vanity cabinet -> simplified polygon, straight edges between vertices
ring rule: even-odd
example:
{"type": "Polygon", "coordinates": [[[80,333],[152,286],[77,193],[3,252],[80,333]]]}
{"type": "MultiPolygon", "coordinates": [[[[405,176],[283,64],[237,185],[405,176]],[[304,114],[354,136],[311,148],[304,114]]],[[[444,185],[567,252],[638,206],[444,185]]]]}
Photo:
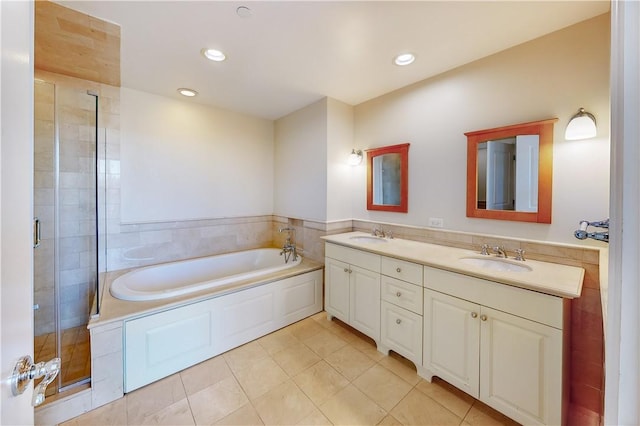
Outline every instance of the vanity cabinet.
{"type": "Polygon", "coordinates": [[[330,318],[334,316],[370,337],[378,343],[380,339],[380,256],[375,254],[327,243],[325,247],[325,281],[326,285],[325,304],[325,309],[330,318]]]}
{"type": "Polygon", "coordinates": [[[424,267],[424,337],[423,374],[438,376],[522,424],[564,424],[562,402],[567,383],[563,379],[563,341],[568,338],[567,306],[561,298],[437,269],[424,267]]]}
{"type": "Polygon", "coordinates": [[[382,352],[387,353],[392,350],[412,361],[419,369],[422,363],[423,329],[422,307],[423,297],[423,265],[383,256],[381,260],[381,296],[382,300],[381,311],[381,344],[378,349],[382,352]]]}

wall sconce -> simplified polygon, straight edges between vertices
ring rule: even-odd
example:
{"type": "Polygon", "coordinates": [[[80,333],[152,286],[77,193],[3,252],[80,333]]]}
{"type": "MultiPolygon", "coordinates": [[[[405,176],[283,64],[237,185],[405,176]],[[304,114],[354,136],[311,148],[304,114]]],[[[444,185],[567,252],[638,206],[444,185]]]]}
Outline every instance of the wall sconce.
{"type": "Polygon", "coordinates": [[[349,165],[354,166],[361,164],[363,157],[363,155],[362,150],[357,150],[353,149],[348,158],[348,161],[349,165]]]}
{"type": "Polygon", "coordinates": [[[590,113],[586,112],[584,108],[580,108],[577,114],[574,115],[570,120],[566,128],[565,135],[565,140],[578,140],[587,139],[595,137],[597,133],[595,116],[590,113]]]}

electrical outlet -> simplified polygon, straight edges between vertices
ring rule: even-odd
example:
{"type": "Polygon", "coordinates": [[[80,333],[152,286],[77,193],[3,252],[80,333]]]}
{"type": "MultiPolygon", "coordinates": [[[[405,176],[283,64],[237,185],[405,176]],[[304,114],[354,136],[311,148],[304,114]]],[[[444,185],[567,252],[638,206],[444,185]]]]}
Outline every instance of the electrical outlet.
{"type": "Polygon", "coordinates": [[[443,228],[444,222],[442,218],[438,218],[430,217],[428,220],[428,225],[429,227],[438,228],[443,228]]]}

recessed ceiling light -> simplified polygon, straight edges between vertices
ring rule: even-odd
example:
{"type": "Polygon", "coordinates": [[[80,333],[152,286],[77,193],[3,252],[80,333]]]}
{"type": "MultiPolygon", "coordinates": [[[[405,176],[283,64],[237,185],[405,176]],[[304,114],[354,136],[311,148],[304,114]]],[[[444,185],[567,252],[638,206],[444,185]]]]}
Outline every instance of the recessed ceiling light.
{"type": "Polygon", "coordinates": [[[226,59],[226,55],[221,51],[216,49],[212,49],[204,48],[201,52],[207,59],[218,62],[224,61],[226,59]]]}
{"type": "Polygon", "coordinates": [[[252,16],[252,11],[249,7],[243,6],[239,6],[236,10],[237,15],[242,18],[248,18],[252,16]]]}
{"type": "Polygon", "coordinates": [[[179,93],[184,96],[189,97],[195,97],[198,93],[194,90],[186,88],[181,88],[177,89],[178,92],[179,93]]]}
{"type": "Polygon", "coordinates": [[[396,65],[403,66],[409,65],[415,61],[415,57],[413,54],[409,53],[405,53],[399,55],[395,57],[394,62],[396,65]]]}

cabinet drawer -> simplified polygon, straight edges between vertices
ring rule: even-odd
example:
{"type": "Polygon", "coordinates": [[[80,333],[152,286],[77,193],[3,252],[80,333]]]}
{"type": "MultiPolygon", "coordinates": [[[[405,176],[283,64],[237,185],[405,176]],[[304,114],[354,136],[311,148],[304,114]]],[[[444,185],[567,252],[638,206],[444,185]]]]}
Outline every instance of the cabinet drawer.
{"type": "Polygon", "coordinates": [[[382,275],[382,284],[381,295],[382,299],[398,306],[409,310],[421,316],[423,312],[423,287],[382,275]]]}
{"type": "Polygon", "coordinates": [[[398,307],[383,300],[382,304],[381,339],[383,345],[412,361],[418,366],[422,364],[422,317],[414,313],[398,307]]]}
{"type": "Polygon", "coordinates": [[[325,246],[325,256],[331,258],[375,272],[380,272],[380,256],[379,255],[334,244],[326,243],[325,246]]]}
{"type": "Polygon", "coordinates": [[[382,274],[405,281],[418,285],[422,285],[423,279],[423,266],[419,264],[382,256],[381,262],[382,274]]]}
{"type": "Polygon", "coordinates": [[[508,285],[429,267],[424,267],[424,286],[430,289],[525,318],[560,329],[563,328],[563,298],[508,285]]]}

